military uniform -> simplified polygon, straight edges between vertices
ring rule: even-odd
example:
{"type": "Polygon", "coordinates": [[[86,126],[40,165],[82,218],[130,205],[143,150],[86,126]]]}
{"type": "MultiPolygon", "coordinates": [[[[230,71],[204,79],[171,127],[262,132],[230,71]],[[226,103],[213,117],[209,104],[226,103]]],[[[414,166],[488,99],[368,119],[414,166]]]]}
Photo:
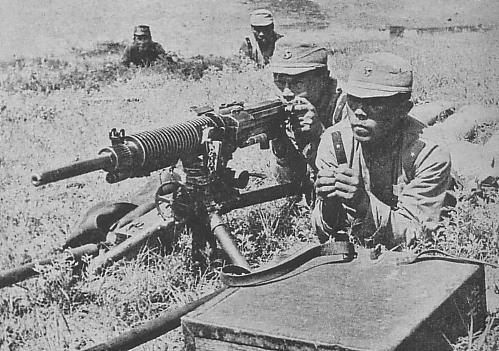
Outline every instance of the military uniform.
{"type": "Polygon", "coordinates": [[[252,33],[245,37],[243,42],[239,50],[240,55],[243,59],[247,58],[251,61],[255,62],[258,67],[262,68],[269,64],[275,50],[276,41],[283,36],[274,32],[273,38],[271,40],[271,44],[266,47],[262,51],[262,49],[255,38],[254,34],[252,33]]]}
{"type": "MultiPolygon", "coordinates": [[[[451,165],[449,153],[434,143],[421,139],[422,124],[413,118],[405,115],[391,118],[400,118],[400,123],[385,143],[387,152],[370,152],[366,149],[373,146],[355,139],[350,121],[354,112],[346,103],[347,118],[326,130],[321,138],[316,160],[317,169],[338,169],[338,162],[335,148],[338,142],[333,141],[333,132],[340,132],[348,165],[362,180],[360,185],[367,193],[367,211],[361,214],[347,205],[347,201],[337,196],[328,199],[328,205],[326,211],[323,198],[318,198],[312,216],[312,221],[316,228],[319,237],[323,242],[330,236],[335,237],[338,233],[351,231],[353,235],[368,244],[380,243],[390,247],[404,242],[408,243],[422,232],[422,227],[433,228],[440,218],[445,197],[451,178],[451,165]]],[[[385,97],[400,93],[410,93],[412,86],[412,69],[409,76],[400,77],[402,70],[394,65],[387,64],[376,66],[380,58],[392,57],[374,54],[371,65],[353,67],[346,88],[346,93],[363,98],[385,97]]]]}
{"type": "Polygon", "coordinates": [[[252,28],[252,32],[244,38],[244,40],[239,50],[239,54],[242,60],[247,60],[256,63],[257,67],[262,68],[270,63],[270,60],[274,53],[277,39],[278,41],[282,36],[274,31],[274,22],[272,13],[268,10],[264,9],[259,9],[254,11],[250,15],[250,23],[252,28]],[[266,44],[257,39],[258,34],[257,33],[260,29],[269,32],[266,35],[266,44]]]}
{"type": "MultiPolygon", "coordinates": [[[[315,178],[315,160],[320,139],[318,134],[308,138],[296,137],[290,129],[286,139],[272,142],[272,148],[273,152],[276,157],[277,166],[275,170],[279,182],[285,182],[296,181],[302,179],[315,178]]],[[[324,131],[328,126],[332,125],[337,98],[333,93],[324,100],[324,105],[318,108],[318,119],[320,122],[320,130],[324,131]]]]}
{"type": "Polygon", "coordinates": [[[149,66],[153,62],[162,57],[166,57],[166,52],[160,44],[156,42],[152,42],[145,50],[141,50],[136,44],[132,44],[126,47],[121,61],[123,65],[128,66],[131,64],[138,66],[149,66]]]}
{"type": "MultiPolygon", "coordinates": [[[[338,201],[335,213],[322,213],[322,200],[319,200],[312,216],[315,225],[322,240],[342,230],[346,230],[353,221],[359,221],[354,226],[355,235],[363,240],[367,239],[377,243],[382,243],[392,246],[416,237],[422,225],[431,226],[438,221],[450,179],[450,158],[448,153],[434,143],[423,140],[419,137],[421,125],[411,117],[407,117],[398,136],[394,139],[392,152],[381,159],[370,159],[365,157],[362,148],[362,144],[353,138],[349,121],[346,119],[326,130],[322,136],[316,160],[317,169],[338,166],[332,143],[332,133],[340,130],[348,159],[348,165],[362,176],[364,186],[369,195],[369,209],[365,217],[359,218],[355,212],[338,201]]],[[[354,113],[347,107],[348,113],[354,113]]]]}
{"type": "Polygon", "coordinates": [[[159,43],[152,41],[151,33],[149,26],[143,25],[139,25],[134,28],[134,40],[132,44],[126,47],[122,58],[121,63],[126,66],[133,64],[137,66],[149,66],[153,62],[159,59],[166,59],[172,62],[177,62],[178,58],[174,53],[170,52],[167,53],[159,43]]]}
{"type": "MultiPolygon", "coordinates": [[[[315,132],[296,136],[291,130],[286,137],[273,141],[272,148],[276,158],[276,164],[274,168],[274,172],[279,182],[301,181],[306,182],[313,180],[315,173],[315,159],[320,138],[323,131],[334,123],[334,116],[338,114],[336,107],[338,95],[336,79],[330,77],[327,71],[327,61],[331,52],[325,48],[312,45],[300,45],[290,48],[283,48],[276,54],[275,61],[271,63],[270,68],[274,74],[285,74],[291,76],[299,75],[307,72],[312,74],[316,69],[325,69],[324,75],[318,83],[322,84],[321,96],[315,106],[316,114],[315,118],[318,125],[315,132]]],[[[312,194],[306,194],[309,198],[312,194]]]]}

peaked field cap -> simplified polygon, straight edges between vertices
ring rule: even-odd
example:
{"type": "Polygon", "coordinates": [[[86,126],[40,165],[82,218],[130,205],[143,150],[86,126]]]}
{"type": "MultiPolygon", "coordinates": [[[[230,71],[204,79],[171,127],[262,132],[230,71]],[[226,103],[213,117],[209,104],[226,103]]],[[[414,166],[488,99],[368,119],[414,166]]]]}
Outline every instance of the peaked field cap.
{"type": "Polygon", "coordinates": [[[151,35],[150,31],[150,27],[146,25],[136,25],[134,29],[134,35],[146,35],[150,36],[151,35]]]}
{"type": "Polygon", "coordinates": [[[250,14],[250,24],[253,26],[267,26],[273,24],[274,22],[272,13],[269,10],[265,9],[257,9],[250,14]]]}
{"type": "Polygon", "coordinates": [[[375,53],[361,56],[353,65],[349,75],[347,83],[344,89],[346,93],[360,98],[381,97],[392,96],[399,93],[409,93],[412,91],[413,75],[412,68],[409,62],[401,57],[390,53],[375,53]]]}
{"type": "Polygon", "coordinates": [[[326,48],[308,44],[302,44],[292,47],[280,48],[276,54],[271,62],[270,68],[273,73],[280,73],[284,74],[295,75],[320,68],[327,67],[328,50],[326,48]]]}

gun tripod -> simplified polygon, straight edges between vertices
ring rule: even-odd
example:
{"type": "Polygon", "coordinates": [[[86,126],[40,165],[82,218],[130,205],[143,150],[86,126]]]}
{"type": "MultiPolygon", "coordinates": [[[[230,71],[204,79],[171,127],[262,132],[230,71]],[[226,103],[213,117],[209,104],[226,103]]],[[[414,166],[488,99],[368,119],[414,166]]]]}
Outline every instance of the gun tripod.
{"type": "MultiPolygon", "coordinates": [[[[229,168],[220,166],[211,169],[201,156],[183,160],[183,167],[186,175],[184,185],[179,181],[180,177],[174,175],[157,189],[155,198],[142,204],[127,214],[117,222],[116,228],[123,228],[135,218],[142,216],[156,207],[162,219],[153,220],[151,225],[130,236],[111,242],[89,242],[68,250],[69,256],[78,259],[83,256],[98,256],[90,262],[89,271],[97,272],[121,258],[130,256],[137,252],[144,243],[156,237],[162,232],[168,232],[169,239],[175,240],[175,226],[185,226],[191,236],[193,268],[202,270],[206,268],[210,258],[209,253],[219,247],[233,264],[243,267],[249,268],[248,263],[237,247],[221,216],[233,210],[302,193],[302,184],[289,183],[267,187],[262,189],[242,193],[238,190],[245,187],[249,180],[249,172],[237,173],[229,168]],[[166,203],[173,211],[175,222],[170,214],[166,215],[161,208],[161,203],[166,203]],[[206,255],[206,247],[210,249],[206,255]]],[[[29,263],[19,267],[0,272],[0,288],[16,283],[39,274],[35,267],[35,263],[29,263]]],[[[36,264],[49,264],[58,258],[53,257],[40,261],[36,264]]]]}
{"type": "Polygon", "coordinates": [[[213,253],[218,246],[233,264],[250,269],[249,264],[239,250],[221,216],[235,209],[266,202],[301,193],[301,185],[294,183],[283,184],[243,193],[238,190],[247,186],[249,179],[249,175],[246,171],[239,173],[225,167],[212,173],[201,157],[195,157],[182,161],[185,174],[185,184],[179,184],[172,200],[160,195],[156,196],[156,202],[160,213],[159,205],[163,202],[167,202],[172,208],[177,223],[185,226],[191,236],[192,248],[192,260],[194,268],[205,269],[208,259],[203,251],[209,246],[209,252],[213,253]]]}

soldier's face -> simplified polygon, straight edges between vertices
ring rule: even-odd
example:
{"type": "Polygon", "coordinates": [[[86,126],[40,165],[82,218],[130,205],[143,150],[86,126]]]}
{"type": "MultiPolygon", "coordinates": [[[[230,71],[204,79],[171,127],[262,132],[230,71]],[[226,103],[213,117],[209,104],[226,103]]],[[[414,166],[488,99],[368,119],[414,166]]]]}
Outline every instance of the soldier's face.
{"type": "Polygon", "coordinates": [[[392,139],[393,133],[395,133],[401,122],[401,118],[408,110],[409,103],[408,96],[399,94],[389,97],[360,98],[352,95],[347,95],[347,104],[351,111],[348,114],[352,129],[354,138],[363,143],[372,143],[385,142],[392,139]]]}
{"type": "Polygon", "coordinates": [[[318,104],[321,98],[324,93],[324,89],[327,83],[328,77],[327,70],[315,70],[295,75],[284,74],[280,73],[274,73],[274,83],[281,92],[282,96],[288,101],[292,101],[296,97],[304,97],[314,105],[318,104]]]}
{"type": "Polygon", "coordinates": [[[134,43],[141,49],[146,48],[152,41],[151,37],[147,35],[134,35],[134,43]]]}
{"type": "Polygon", "coordinates": [[[273,30],[273,26],[271,25],[267,25],[269,26],[252,26],[253,33],[257,41],[261,43],[265,44],[269,43],[272,39],[273,30]]]}

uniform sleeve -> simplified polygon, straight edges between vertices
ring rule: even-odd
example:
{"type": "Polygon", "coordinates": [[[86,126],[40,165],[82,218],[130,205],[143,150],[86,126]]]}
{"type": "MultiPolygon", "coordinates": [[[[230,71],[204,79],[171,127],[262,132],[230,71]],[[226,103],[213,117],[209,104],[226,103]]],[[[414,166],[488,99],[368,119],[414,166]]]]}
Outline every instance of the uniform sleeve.
{"type": "Polygon", "coordinates": [[[159,43],[155,43],[155,53],[157,56],[158,57],[165,56],[166,54],[166,52],[163,47],[159,43]]]}
{"type": "Polygon", "coordinates": [[[451,162],[449,153],[441,147],[434,145],[426,145],[414,161],[413,178],[401,188],[396,208],[392,209],[374,197],[370,195],[372,218],[376,227],[386,227],[385,234],[385,241],[394,245],[404,242],[409,243],[423,234],[423,229],[431,229],[435,227],[440,218],[444,201],[451,179],[451,162]]]}
{"type": "Polygon", "coordinates": [[[390,248],[403,243],[410,244],[414,239],[423,237],[425,229],[433,229],[439,221],[445,197],[451,178],[450,173],[451,165],[449,153],[436,146],[425,146],[416,159],[413,166],[414,178],[398,187],[399,194],[396,206],[392,207],[384,203],[369,191],[368,210],[364,218],[358,218],[359,226],[355,228],[355,235],[363,239],[382,244],[390,248]]]}
{"type": "Polygon", "coordinates": [[[156,43],[155,48],[155,55],[161,60],[165,60],[171,63],[177,63],[181,60],[180,59],[176,53],[172,51],[167,51],[158,43],[156,43]]]}
{"type": "Polygon", "coordinates": [[[287,135],[283,135],[280,137],[272,140],[272,151],[275,157],[276,162],[274,168],[274,173],[279,183],[295,182],[299,182],[303,180],[307,173],[307,162],[303,154],[299,152],[287,135]]]}

